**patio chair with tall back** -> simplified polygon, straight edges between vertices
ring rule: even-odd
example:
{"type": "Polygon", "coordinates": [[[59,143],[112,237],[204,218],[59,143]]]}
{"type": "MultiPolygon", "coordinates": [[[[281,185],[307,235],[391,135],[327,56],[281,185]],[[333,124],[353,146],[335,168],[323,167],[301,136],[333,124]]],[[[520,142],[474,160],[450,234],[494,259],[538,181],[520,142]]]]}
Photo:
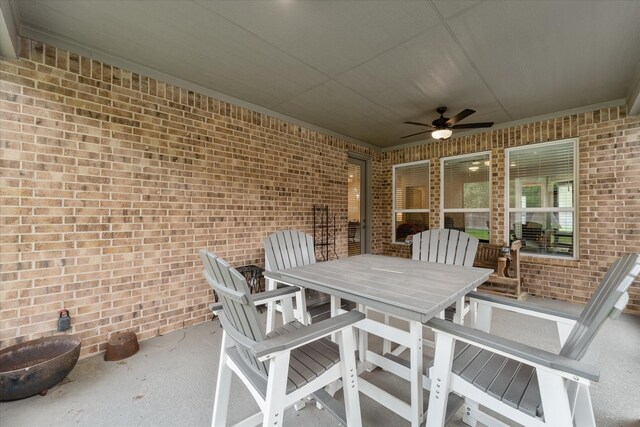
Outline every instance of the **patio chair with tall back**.
{"type": "MultiPolygon", "coordinates": [[[[277,271],[316,263],[315,251],[313,237],[301,231],[293,231],[287,230],[273,233],[265,238],[263,242],[265,251],[265,270],[270,271],[277,271]]],[[[284,321],[288,322],[294,317],[303,324],[308,324],[328,318],[331,313],[330,296],[319,292],[307,290],[303,298],[297,293],[295,310],[294,312],[288,302],[279,305],[274,302],[267,305],[267,331],[271,331],[275,327],[276,311],[282,311],[284,321]]],[[[266,290],[275,290],[278,284],[270,279],[266,279],[266,290]]],[[[342,308],[348,309],[354,306],[345,300],[342,304],[342,308]]]]}
{"type": "Polygon", "coordinates": [[[478,304],[476,326],[480,329],[473,329],[434,318],[426,324],[436,332],[436,346],[434,364],[429,373],[432,383],[429,405],[428,426],[442,426],[449,390],[465,397],[466,407],[464,421],[471,426],[479,421],[487,425],[508,425],[480,410],[480,405],[522,425],[531,426],[596,426],[589,390],[590,381],[599,381],[599,371],[595,362],[598,347],[592,343],[608,316],[616,319],[629,301],[627,290],[640,272],[640,254],[628,254],[613,263],[580,315],[576,316],[555,310],[537,307],[523,302],[485,294],[471,293],[472,304],[478,304]],[[552,353],[488,333],[493,307],[555,321],[557,326],[561,347],[559,354],[552,353]]]}
{"type": "MultiPolygon", "coordinates": [[[[477,238],[461,231],[450,229],[435,229],[422,232],[413,236],[412,245],[412,259],[438,263],[458,265],[472,267],[474,262],[479,243],[477,238]]],[[[462,323],[467,310],[464,303],[464,299],[456,302],[456,307],[454,317],[455,323],[462,323]]]]}
{"type": "Polygon", "coordinates": [[[214,427],[225,426],[231,388],[231,372],[235,373],[249,390],[260,408],[260,412],[244,420],[240,425],[261,425],[270,427],[282,425],[284,410],[306,396],[313,395],[344,423],[350,426],[360,426],[361,422],[353,331],[353,324],[364,318],[363,313],[352,311],[312,325],[305,326],[294,320],[267,334],[259,318],[255,303],[291,297],[293,288],[266,292],[261,295],[251,295],[244,277],[216,255],[203,249],[200,256],[205,267],[204,276],[220,298],[220,303],[211,308],[218,314],[223,331],[212,423],[214,427]],[[324,387],[340,379],[348,387],[343,387],[345,405],[341,406],[324,391],[324,387]],[[325,337],[335,333],[336,343],[325,337]]]}
{"type": "MultiPolygon", "coordinates": [[[[412,251],[412,260],[458,265],[472,267],[479,242],[477,238],[461,231],[449,229],[433,229],[414,234],[411,239],[412,251]]],[[[461,323],[469,309],[464,305],[464,296],[446,311],[453,313],[453,320],[457,323],[461,323]]],[[[399,346],[392,350],[390,341],[385,339],[383,343],[383,354],[398,355],[406,349],[404,346],[399,346]]],[[[433,346],[433,342],[425,340],[424,345],[433,346]]],[[[389,324],[389,315],[385,314],[385,323],[389,324]]],[[[440,315],[441,319],[445,317],[445,310],[440,315]]]]}
{"type": "Polygon", "coordinates": [[[472,266],[473,264],[479,241],[477,238],[461,231],[450,229],[436,229],[425,231],[414,235],[412,241],[412,259],[440,263],[468,266],[472,266]]]}
{"type": "MultiPolygon", "coordinates": [[[[268,236],[263,240],[263,244],[265,251],[265,271],[278,271],[283,269],[312,264],[316,262],[314,245],[312,236],[300,231],[291,231],[287,230],[273,233],[268,236]]],[[[279,310],[283,312],[283,319],[285,323],[291,320],[292,313],[292,307],[287,303],[281,306],[277,305],[274,301],[267,305],[267,331],[273,330],[275,326],[276,312],[279,310]]],[[[310,323],[306,317],[306,298],[296,298],[296,319],[306,324],[310,323]]],[[[265,285],[267,291],[276,289],[277,283],[273,280],[267,278],[265,285]]]]}

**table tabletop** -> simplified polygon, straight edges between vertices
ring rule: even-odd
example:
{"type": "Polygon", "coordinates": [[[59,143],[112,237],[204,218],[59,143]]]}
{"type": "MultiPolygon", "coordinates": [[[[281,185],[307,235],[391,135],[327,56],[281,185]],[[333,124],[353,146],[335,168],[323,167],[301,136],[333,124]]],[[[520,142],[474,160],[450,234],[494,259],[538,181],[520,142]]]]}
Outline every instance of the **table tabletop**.
{"type": "Polygon", "coordinates": [[[264,272],[265,276],[279,282],[316,290],[339,297],[410,320],[426,322],[460,298],[483,283],[494,270],[490,269],[433,263],[396,257],[366,254],[341,259],[307,265],[275,272],[264,272]]]}

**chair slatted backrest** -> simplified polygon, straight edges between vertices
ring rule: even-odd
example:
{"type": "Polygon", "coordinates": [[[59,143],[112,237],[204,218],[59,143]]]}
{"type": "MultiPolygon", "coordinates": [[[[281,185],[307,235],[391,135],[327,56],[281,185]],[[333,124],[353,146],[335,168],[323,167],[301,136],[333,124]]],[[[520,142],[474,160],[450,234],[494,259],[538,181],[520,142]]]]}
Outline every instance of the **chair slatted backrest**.
{"type": "Polygon", "coordinates": [[[265,250],[265,269],[268,271],[276,271],[315,263],[316,262],[313,238],[304,232],[287,230],[274,233],[265,238],[263,242],[265,250]]]}
{"type": "Polygon", "coordinates": [[[200,252],[200,256],[205,268],[204,274],[207,281],[219,297],[223,309],[219,314],[222,325],[230,338],[235,341],[239,353],[246,363],[263,375],[267,375],[267,366],[255,358],[244,344],[264,341],[266,336],[264,328],[260,321],[258,313],[251,296],[249,288],[244,277],[234,269],[225,261],[203,248],[200,252]]]}
{"type": "Polygon", "coordinates": [[[640,254],[628,254],[612,264],[588,303],[583,310],[560,352],[561,355],[575,359],[579,359],[583,357],[589,345],[608,317],[616,317],[621,312],[628,301],[627,289],[640,273],[640,254]]]}
{"type": "Polygon", "coordinates": [[[477,238],[466,233],[457,230],[441,229],[429,230],[414,235],[412,242],[412,259],[438,263],[450,264],[468,266],[473,266],[474,261],[479,242],[477,238]]]}

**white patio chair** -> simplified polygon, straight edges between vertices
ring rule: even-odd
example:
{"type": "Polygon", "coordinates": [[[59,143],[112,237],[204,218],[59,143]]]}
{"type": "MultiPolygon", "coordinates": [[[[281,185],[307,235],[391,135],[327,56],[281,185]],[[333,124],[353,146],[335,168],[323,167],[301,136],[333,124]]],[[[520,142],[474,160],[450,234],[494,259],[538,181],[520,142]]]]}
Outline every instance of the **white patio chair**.
{"type": "MultiPolygon", "coordinates": [[[[277,271],[289,268],[312,264],[316,262],[314,245],[312,236],[300,231],[291,231],[287,230],[274,233],[266,237],[263,241],[265,252],[265,271],[277,271]]],[[[303,324],[311,323],[307,310],[305,297],[296,297],[296,310],[294,315],[291,301],[279,305],[274,302],[267,304],[267,322],[266,331],[272,331],[275,327],[276,311],[282,311],[284,323],[291,321],[294,317],[303,324]]],[[[265,285],[267,291],[275,290],[278,282],[267,278],[265,285]]]]}
{"type": "Polygon", "coordinates": [[[343,423],[352,426],[361,426],[361,419],[352,325],[365,317],[361,312],[352,311],[309,326],[304,326],[296,321],[288,323],[266,335],[254,304],[289,297],[297,290],[293,287],[281,289],[252,296],[244,277],[215,255],[203,249],[199,252],[205,268],[204,273],[207,281],[220,298],[220,303],[212,305],[223,328],[222,344],[215,395],[212,427],[226,426],[228,405],[231,391],[231,372],[235,373],[249,390],[260,408],[260,412],[236,425],[253,426],[260,424],[271,427],[282,425],[284,411],[304,397],[312,395],[343,423]],[[340,379],[349,386],[344,388],[344,406],[331,398],[322,388],[340,379]],[[335,333],[336,344],[325,337],[335,333]]]}
{"type": "MultiPolygon", "coordinates": [[[[265,270],[270,271],[276,271],[316,263],[313,237],[301,231],[291,231],[287,230],[274,233],[265,238],[263,242],[265,250],[265,270]]],[[[267,331],[273,330],[277,311],[282,311],[283,319],[286,322],[296,319],[305,325],[328,318],[331,314],[330,295],[313,291],[307,291],[303,299],[301,294],[296,296],[295,310],[292,311],[290,301],[279,305],[274,302],[267,305],[267,331]]],[[[275,281],[267,279],[265,289],[274,290],[278,286],[275,281]]],[[[350,309],[353,305],[343,300],[342,309],[350,309]]]]}
{"type": "MultiPolygon", "coordinates": [[[[479,242],[477,238],[461,231],[450,229],[436,229],[425,231],[414,235],[412,241],[412,259],[438,263],[467,266],[472,267],[474,262],[479,242]]],[[[455,312],[453,319],[455,323],[462,323],[469,307],[464,305],[464,296],[460,301],[456,301],[455,312]]],[[[441,316],[444,317],[444,311],[441,316]]]]}
{"type": "MultiPolygon", "coordinates": [[[[457,230],[443,229],[435,229],[421,232],[413,235],[411,240],[412,248],[412,259],[430,262],[456,265],[473,266],[474,261],[478,246],[479,240],[473,236],[457,230]]],[[[455,323],[462,323],[465,315],[469,309],[464,303],[464,297],[455,303],[455,308],[447,309],[454,312],[453,319],[455,323]]],[[[392,350],[390,341],[385,339],[383,343],[383,354],[388,354],[392,356],[398,356],[407,348],[403,346],[399,346],[392,350]]],[[[424,344],[431,347],[435,347],[435,342],[424,340],[424,344]]],[[[385,314],[385,324],[389,324],[389,315],[385,314]]],[[[445,310],[439,314],[441,318],[445,319],[445,310]]]]}
{"type": "Polygon", "coordinates": [[[432,382],[427,426],[443,426],[448,390],[465,397],[466,408],[463,420],[471,426],[479,421],[487,425],[507,426],[481,410],[479,404],[525,426],[596,426],[588,387],[591,381],[599,381],[599,370],[593,360],[598,352],[591,343],[607,317],[616,318],[623,310],[629,299],[627,289],[640,272],[640,254],[629,254],[614,262],[579,317],[554,310],[538,308],[522,302],[491,295],[472,293],[472,303],[478,303],[477,324],[482,330],[473,329],[439,319],[432,319],[426,324],[436,332],[436,347],[434,365],[429,374],[432,382]],[[493,307],[556,321],[562,347],[560,353],[556,354],[489,334],[491,311],[493,307]]]}
{"type": "Polygon", "coordinates": [[[412,259],[438,263],[468,266],[473,266],[473,264],[478,246],[479,240],[475,237],[461,231],[450,229],[436,229],[429,230],[413,235],[412,242],[412,259]]]}

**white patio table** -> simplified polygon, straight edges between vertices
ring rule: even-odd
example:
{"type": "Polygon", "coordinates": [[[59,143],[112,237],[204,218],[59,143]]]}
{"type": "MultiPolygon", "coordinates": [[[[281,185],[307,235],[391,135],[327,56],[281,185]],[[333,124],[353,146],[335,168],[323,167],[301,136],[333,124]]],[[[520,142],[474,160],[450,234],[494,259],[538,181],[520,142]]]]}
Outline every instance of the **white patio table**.
{"type": "MultiPolygon", "coordinates": [[[[361,367],[378,366],[409,381],[411,390],[411,403],[409,404],[363,379],[358,380],[359,390],[411,422],[411,426],[419,426],[425,419],[423,392],[424,388],[430,389],[430,382],[423,372],[422,325],[484,282],[493,271],[488,269],[425,262],[396,257],[373,255],[359,255],[353,257],[312,264],[294,268],[264,273],[268,280],[315,290],[331,295],[332,314],[336,315],[342,311],[339,307],[342,298],[355,302],[361,311],[366,312],[371,309],[405,320],[409,323],[409,332],[368,318],[353,325],[359,329],[359,361],[361,367]],[[367,332],[407,347],[410,351],[409,364],[403,363],[397,358],[389,358],[371,351],[368,347],[367,332]]],[[[305,313],[304,307],[295,311],[305,313]]]]}

